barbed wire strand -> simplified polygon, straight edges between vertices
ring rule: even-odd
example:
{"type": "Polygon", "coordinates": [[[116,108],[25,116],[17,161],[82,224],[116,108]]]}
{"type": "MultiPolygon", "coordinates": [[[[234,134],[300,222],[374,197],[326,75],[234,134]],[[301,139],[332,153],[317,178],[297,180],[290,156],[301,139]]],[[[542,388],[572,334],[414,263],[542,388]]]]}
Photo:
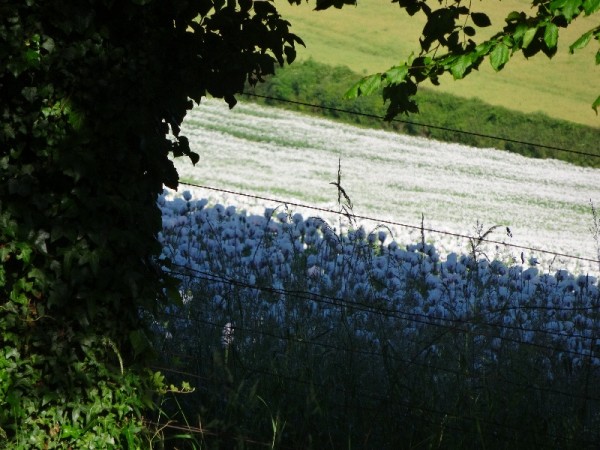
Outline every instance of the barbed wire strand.
{"type": "MultiPolygon", "coordinates": [[[[245,328],[235,324],[232,328],[234,333],[238,332],[270,337],[278,340],[296,343],[309,346],[316,346],[331,350],[350,353],[370,357],[385,357],[382,353],[371,351],[343,347],[315,340],[310,340],[288,336],[284,336],[253,328],[245,328]]],[[[455,375],[464,375],[461,372],[441,366],[432,366],[428,364],[417,362],[411,359],[407,359],[399,357],[391,357],[394,361],[420,366],[427,368],[432,368],[455,375]]],[[[222,329],[224,325],[202,319],[186,317],[170,314],[162,313],[161,316],[164,317],[177,318],[185,321],[189,320],[199,324],[208,325],[218,329],[222,329]]]]}
{"type": "MultiPolygon", "coordinates": [[[[596,309],[600,309],[600,296],[597,300],[595,305],[583,306],[577,306],[563,307],[555,305],[553,306],[549,306],[531,305],[527,304],[515,306],[504,305],[500,308],[495,310],[489,310],[490,313],[504,313],[510,311],[523,311],[521,310],[529,311],[536,310],[557,312],[562,311],[566,312],[587,311],[592,311],[596,309]]],[[[580,295],[584,289],[587,291],[589,288],[590,279],[589,275],[585,275],[585,285],[580,285],[580,295]]],[[[172,263],[172,266],[184,269],[190,269],[190,266],[172,263]]],[[[556,333],[565,336],[573,336],[568,334],[564,334],[556,333]]],[[[392,257],[393,255],[388,254],[388,257],[392,257]]],[[[444,286],[449,290],[449,286],[444,286]]],[[[574,279],[571,283],[575,284],[574,279]]]]}
{"type": "MultiPolygon", "coordinates": [[[[572,312],[579,311],[588,311],[600,308],[600,297],[599,297],[596,305],[584,306],[580,306],[562,307],[554,305],[555,306],[526,305],[510,306],[504,305],[501,309],[489,311],[495,313],[500,313],[515,310],[527,310],[560,311],[568,311],[572,312]]],[[[586,293],[590,282],[590,278],[589,274],[583,278],[585,281],[584,285],[580,285],[580,291],[586,290],[586,293]]],[[[174,264],[172,265],[178,267],[185,269],[189,269],[189,266],[174,264]]],[[[572,280],[573,284],[579,284],[579,281],[572,280]]],[[[394,256],[388,253],[388,258],[392,258],[394,256]]],[[[578,258],[575,256],[569,256],[572,258],[578,258]]],[[[209,220],[208,224],[212,226],[209,220]]],[[[593,276],[591,280],[595,280],[593,276]]],[[[445,286],[448,290],[449,287],[445,286]]]]}
{"type": "MultiPolygon", "coordinates": [[[[244,288],[288,296],[303,300],[310,300],[336,307],[349,307],[359,311],[420,324],[427,325],[464,333],[471,333],[471,330],[455,326],[447,325],[448,323],[469,326],[473,325],[473,322],[459,319],[432,317],[426,314],[398,311],[380,307],[376,307],[360,302],[304,291],[287,290],[264,286],[259,286],[219,275],[201,271],[197,269],[185,268],[196,273],[199,279],[227,284],[244,288]]],[[[486,334],[484,330],[478,329],[477,333],[488,337],[495,338],[508,342],[553,351],[558,349],[554,346],[549,346],[517,339],[507,336],[499,336],[486,334]]],[[[525,330],[521,327],[483,322],[477,322],[476,325],[494,328],[500,328],[520,332],[527,331],[538,332],[544,334],[557,335],[567,337],[573,337],[570,335],[566,335],[548,330],[535,329],[525,330]]],[[[585,358],[590,358],[589,354],[567,349],[559,349],[562,353],[585,358]]],[[[589,337],[580,335],[579,339],[593,341],[595,336],[589,337]]],[[[172,272],[174,276],[182,273],[172,272]]]]}
{"type": "MultiPolygon", "coordinates": [[[[458,417],[454,417],[463,420],[475,420],[495,426],[503,428],[512,429],[517,429],[516,427],[512,427],[508,425],[504,424],[499,424],[495,422],[491,421],[487,421],[479,417],[473,417],[462,416],[458,417]]],[[[429,412],[434,413],[438,415],[444,416],[444,417],[451,413],[447,411],[440,411],[428,408],[424,408],[429,412]]],[[[549,434],[544,435],[558,439],[566,439],[568,440],[572,438],[564,436],[549,434]]],[[[585,400],[591,400],[595,401],[599,400],[593,397],[589,396],[590,397],[584,397],[585,400]]],[[[533,388],[535,391],[535,387],[531,386],[520,385],[520,387],[529,389],[533,388]]],[[[565,393],[557,390],[554,393],[556,394],[565,395],[565,393]]],[[[402,405],[406,407],[410,407],[409,403],[402,405]]],[[[576,398],[580,398],[582,397],[571,395],[571,397],[576,398]]],[[[281,336],[274,336],[276,337],[286,339],[285,337],[281,336]]],[[[519,383],[513,383],[511,384],[519,386],[519,383]]],[[[278,374],[271,374],[274,376],[278,376],[278,374]]],[[[372,399],[377,399],[376,398],[371,395],[372,399]]],[[[215,327],[219,325],[213,323],[215,327]]],[[[257,370],[257,368],[253,368],[252,370],[257,370]]],[[[303,380],[298,380],[299,382],[303,382],[303,380]]],[[[260,333],[262,331],[256,331],[260,333]]],[[[459,431],[461,429],[456,429],[459,431]]]]}
{"type": "MultiPolygon", "coordinates": [[[[249,368],[242,365],[242,369],[248,372],[253,372],[279,379],[284,379],[288,381],[313,387],[320,387],[329,391],[333,388],[341,392],[341,394],[347,394],[346,390],[339,387],[321,384],[284,375],[272,371],[267,369],[255,367],[249,368]]],[[[481,421],[490,425],[497,426],[510,430],[521,430],[514,426],[499,423],[483,419],[481,417],[455,416],[452,412],[439,410],[425,407],[419,405],[420,410],[436,414],[444,417],[451,416],[456,419],[481,421]]],[[[405,401],[396,401],[390,404],[390,397],[377,395],[372,392],[352,386],[354,395],[357,391],[371,400],[385,404],[398,405],[410,409],[413,405],[405,401]]],[[[589,396],[580,396],[531,385],[524,385],[517,383],[511,383],[507,383],[518,387],[564,395],[570,398],[598,401],[599,399],[589,396]]],[[[162,367],[167,372],[173,372],[210,381],[210,379],[187,372],[178,371],[162,367]]],[[[539,433],[539,434],[558,439],[571,440],[575,440],[575,438],[548,433],[539,433]]],[[[377,412],[382,407],[370,407],[361,403],[361,409],[377,412]]],[[[304,396],[300,393],[287,389],[282,392],[288,395],[304,396]]],[[[419,421],[423,416],[410,417],[419,421]]],[[[457,427],[453,429],[457,431],[465,431],[457,427]]],[[[436,424],[437,422],[427,420],[428,423],[436,424]]],[[[338,404],[339,407],[346,407],[346,404],[342,405],[338,404]]],[[[464,377],[464,372],[459,374],[464,377]]],[[[337,406],[334,402],[333,406],[337,406]]]]}
{"type": "MultiPolygon", "coordinates": [[[[422,351],[416,352],[416,357],[409,359],[403,358],[396,355],[385,355],[381,352],[377,352],[344,347],[315,340],[311,340],[282,335],[255,328],[248,328],[237,325],[232,326],[234,333],[245,333],[262,336],[288,342],[309,346],[316,346],[335,351],[355,354],[363,356],[382,358],[388,358],[396,362],[412,366],[422,367],[435,372],[443,372],[458,376],[465,376],[464,372],[443,366],[420,362],[416,360],[422,351]]],[[[558,395],[585,400],[600,401],[600,397],[595,397],[588,395],[581,395],[540,386],[535,386],[531,384],[523,384],[505,379],[503,382],[512,386],[558,395]]],[[[180,319],[185,321],[188,320],[198,324],[207,325],[222,330],[224,325],[203,319],[180,316],[170,313],[162,313],[161,316],[180,319]]],[[[162,367],[156,367],[157,369],[194,377],[206,379],[206,378],[192,373],[179,371],[177,369],[162,367]]],[[[304,380],[289,377],[291,381],[296,381],[304,384],[304,380]]],[[[190,359],[195,357],[187,355],[185,356],[190,359]]],[[[272,375],[280,375],[273,373],[272,375]]]]}
{"type": "MultiPolygon", "coordinates": [[[[320,301],[316,299],[324,300],[324,303],[335,306],[346,306],[367,312],[392,318],[408,320],[402,317],[398,317],[397,314],[420,317],[429,320],[425,322],[419,322],[429,324],[431,320],[447,321],[460,324],[485,326],[521,332],[531,332],[544,334],[556,337],[575,338],[592,341],[596,337],[543,329],[486,322],[477,322],[478,316],[473,316],[471,321],[457,319],[432,317],[427,315],[413,312],[400,311],[383,307],[379,305],[370,305],[360,302],[347,300],[343,298],[325,295],[312,292],[262,286],[216,274],[191,268],[173,263],[171,265],[195,272],[199,275],[193,275],[177,272],[171,273],[208,281],[224,283],[239,287],[263,291],[279,295],[284,295],[303,300],[320,301]]],[[[491,315],[504,313],[508,310],[527,310],[527,307],[515,307],[509,308],[503,307],[482,312],[491,315]]],[[[385,302],[386,298],[374,298],[373,301],[385,302]]],[[[587,309],[600,309],[600,303],[595,306],[591,306],[587,309]]],[[[524,340],[518,343],[526,343],[524,340]]]]}
{"type": "MultiPolygon", "coordinates": [[[[391,121],[427,128],[434,129],[467,135],[512,143],[546,149],[596,158],[600,158],[600,154],[585,152],[537,143],[528,142],[510,138],[462,130],[441,126],[394,118],[391,121]]],[[[331,107],[277,97],[270,96],[247,92],[244,92],[243,95],[291,104],[347,114],[352,115],[371,118],[385,121],[385,117],[373,114],[347,110],[339,108],[331,107]]]]}
{"type": "MultiPolygon", "coordinates": [[[[351,216],[355,219],[365,220],[376,223],[429,232],[430,233],[438,234],[497,245],[535,252],[598,264],[600,264],[600,260],[589,258],[533,247],[521,245],[479,237],[429,228],[418,225],[412,225],[385,219],[381,219],[352,213],[351,216]]],[[[219,188],[187,182],[180,181],[179,184],[186,186],[239,196],[285,205],[289,205],[330,214],[341,215],[347,215],[343,212],[334,210],[270,197],[266,197],[222,188],[219,188]]]]}

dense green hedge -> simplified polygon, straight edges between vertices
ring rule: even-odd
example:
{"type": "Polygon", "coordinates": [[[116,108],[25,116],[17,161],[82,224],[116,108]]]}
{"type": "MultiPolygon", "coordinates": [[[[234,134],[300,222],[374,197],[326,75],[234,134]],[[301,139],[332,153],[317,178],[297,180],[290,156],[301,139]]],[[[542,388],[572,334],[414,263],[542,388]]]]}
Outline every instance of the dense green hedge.
{"type": "Polygon", "coordinates": [[[178,176],[168,154],[198,159],[178,130],[188,109],[205,94],[225,98],[232,106],[247,79],[272,72],[274,64],[292,54],[295,38],[270,4],[245,2],[236,10],[236,3],[156,0],[26,0],[0,3],[0,255],[0,449],[148,448],[160,432],[145,434],[144,410],[153,405],[151,395],[163,383],[161,375],[147,372],[148,358],[152,355],[146,316],[177,299],[177,284],[163,273],[156,259],[161,249],[156,237],[163,223],[155,200],[165,185],[176,189],[178,176]]]}
{"type": "MultiPolygon", "coordinates": [[[[467,99],[436,91],[422,89],[417,96],[420,111],[418,115],[399,117],[397,121],[388,122],[354,114],[290,104],[274,100],[266,100],[250,96],[246,98],[282,107],[320,114],[350,123],[364,126],[397,130],[404,133],[480,147],[493,147],[532,157],[558,159],[584,166],[600,167],[600,129],[572,123],[551,118],[541,113],[526,114],[487,104],[477,99],[467,99]],[[598,154],[599,158],[542,148],[531,145],[493,139],[412,124],[418,123],[506,138],[511,140],[546,145],[586,153],[598,154]]],[[[361,76],[344,67],[332,67],[310,60],[278,70],[275,76],[247,92],[365,114],[384,116],[386,111],[379,94],[350,101],[343,98],[344,94],[361,76]]]]}

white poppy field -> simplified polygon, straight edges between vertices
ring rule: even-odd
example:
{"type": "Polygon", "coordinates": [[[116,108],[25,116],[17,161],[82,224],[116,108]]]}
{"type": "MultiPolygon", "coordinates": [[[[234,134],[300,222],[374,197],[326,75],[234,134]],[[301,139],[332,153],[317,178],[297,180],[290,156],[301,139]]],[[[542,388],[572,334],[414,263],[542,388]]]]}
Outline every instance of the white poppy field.
{"type": "MultiPolygon", "coordinates": [[[[412,228],[389,225],[395,239],[398,243],[410,243],[422,237],[419,228],[423,215],[425,228],[476,237],[478,227],[484,231],[493,226],[499,226],[487,239],[527,248],[492,245],[485,247],[487,256],[520,261],[522,252],[526,261],[536,257],[544,271],[566,269],[578,273],[598,275],[599,265],[589,260],[598,260],[598,245],[590,230],[593,226],[590,201],[600,205],[600,170],[573,166],[556,160],[538,160],[492,149],[478,149],[376,130],[359,128],[278,109],[240,103],[232,111],[221,101],[207,100],[193,110],[184,124],[183,134],[189,137],[192,149],[200,155],[200,162],[194,167],[185,158],[175,161],[182,180],[221,189],[274,198],[281,202],[267,202],[183,186],[197,197],[258,212],[267,207],[274,208],[287,201],[338,210],[338,191],[331,183],[337,181],[338,164],[341,160],[341,184],[353,203],[355,214],[377,219],[373,221],[360,221],[368,229],[376,227],[379,219],[408,225],[412,228]],[[545,250],[549,253],[532,251],[526,248],[545,250]],[[580,260],[554,254],[585,258],[580,260]]],[[[469,250],[468,239],[427,231],[425,240],[435,244],[441,253],[463,253],[469,250]]],[[[339,217],[296,207],[304,215],[319,215],[335,226],[339,217]]]]}
{"type": "MultiPolygon", "coordinates": [[[[359,311],[351,322],[353,328],[372,345],[379,346],[379,339],[372,316],[389,315],[404,338],[417,337],[427,325],[481,331],[482,349],[492,361],[496,360],[495,351],[506,345],[539,345],[551,350],[559,362],[568,357],[576,366],[587,362],[600,368],[600,291],[597,278],[587,275],[574,275],[565,270],[545,275],[536,267],[506,264],[500,261],[453,253],[441,256],[434,245],[422,241],[405,246],[389,241],[385,228],[368,232],[362,227],[339,234],[324,220],[314,217],[305,218],[284,208],[277,210],[267,208],[262,215],[254,215],[218,204],[210,207],[206,199],[194,200],[189,190],[173,200],[172,193],[167,191],[158,200],[163,212],[163,230],[159,236],[163,249],[162,257],[170,261],[182,280],[184,297],[203,303],[203,318],[215,318],[217,323],[235,322],[225,294],[233,285],[255,292],[244,294],[244,320],[250,323],[269,322],[282,324],[290,315],[288,300],[301,293],[306,323],[326,317],[334,321],[339,320],[339,302],[359,311]]],[[[293,316],[299,318],[300,312],[294,311],[293,316]]]]}
{"type": "Polygon", "coordinates": [[[162,261],[180,279],[184,305],[169,309],[157,324],[170,368],[198,376],[204,419],[217,420],[257,432],[264,427],[256,397],[288,421],[287,444],[318,446],[319,433],[325,433],[327,446],[368,435],[370,440],[364,448],[407,448],[407,439],[444,439],[445,448],[464,448],[473,436],[493,449],[498,436],[511,436],[519,449],[559,442],[563,448],[578,448],[599,438],[600,396],[596,384],[581,381],[600,376],[600,294],[597,264],[499,244],[469,246],[469,240],[425,230],[431,229],[469,235],[500,225],[488,239],[595,259],[596,253],[589,202],[600,192],[600,171],[573,167],[556,161],[531,160],[491,149],[481,150],[348,126],[274,109],[242,104],[232,111],[210,100],[192,112],[183,131],[201,158],[196,167],[176,161],[181,178],[213,189],[181,187],[179,193],[166,190],[157,200],[163,214],[162,261]],[[408,228],[296,206],[291,203],[337,210],[337,194],[338,159],[342,167],[341,185],[354,203],[352,213],[416,226],[408,228]],[[272,202],[215,190],[219,189],[283,200],[272,202]],[[578,416],[583,398],[586,411],[578,416]],[[425,231],[418,228],[423,214],[425,231]]]}

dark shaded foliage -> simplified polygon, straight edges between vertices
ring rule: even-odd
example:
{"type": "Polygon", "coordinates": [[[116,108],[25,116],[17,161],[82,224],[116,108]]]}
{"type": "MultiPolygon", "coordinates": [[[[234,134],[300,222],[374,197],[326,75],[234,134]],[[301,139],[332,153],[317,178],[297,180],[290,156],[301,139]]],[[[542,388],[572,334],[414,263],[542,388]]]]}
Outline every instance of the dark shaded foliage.
{"type": "Polygon", "coordinates": [[[292,60],[297,39],[271,5],[246,1],[224,3],[219,1],[77,0],[30,0],[0,4],[0,258],[0,447],[25,448],[84,447],[88,448],[137,447],[146,442],[142,434],[142,410],[152,404],[149,391],[157,377],[148,376],[142,369],[150,350],[140,313],[177,300],[175,285],[160,273],[153,260],[160,248],[155,236],[162,225],[155,199],[165,185],[176,188],[178,176],[167,155],[186,156],[197,161],[179,127],[187,111],[206,94],[223,97],[232,107],[245,82],[255,83],[274,71],[274,66],[292,60]]]}

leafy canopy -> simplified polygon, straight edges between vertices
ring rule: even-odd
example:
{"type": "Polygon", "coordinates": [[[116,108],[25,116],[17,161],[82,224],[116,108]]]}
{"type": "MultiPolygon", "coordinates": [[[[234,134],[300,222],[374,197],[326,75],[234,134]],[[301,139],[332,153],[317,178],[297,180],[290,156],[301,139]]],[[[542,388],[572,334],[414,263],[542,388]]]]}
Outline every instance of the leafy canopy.
{"type": "MultiPolygon", "coordinates": [[[[470,1],[391,0],[410,15],[422,14],[427,18],[420,39],[421,50],[418,55],[411,55],[406,61],[383,72],[364,77],[347,92],[346,97],[353,98],[382,91],[384,100],[388,102],[387,118],[390,119],[401,113],[419,112],[414,98],[419,85],[426,79],[437,85],[442,74],[449,73],[456,79],[464,78],[479,67],[487,59],[495,71],[502,70],[514,54],[520,52],[526,57],[531,57],[541,52],[551,59],[557,52],[560,30],[567,27],[580,16],[589,16],[600,11],[600,0],[531,0],[532,14],[521,11],[512,11],[505,19],[505,23],[490,39],[478,39],[477,33],[479,29],[493,26],[489,17],[470,1]]],[[[571,53],[586,47],[593,39],[600,43],[600,25],[586,32],[574,42],[570,43],[569,49],[571,53]]],[[[357,0],[316,0],[316,10],[323,10],[331,7],[340,8],[346,5],[360,5],[357,0]]],[[[598,114],[600,95],[591,105],[598,114]]],[[[600,64],[600,49],[595,55],[595,64],[600,64]]],[[[302,0],[289,0],[298,5],[302,0]]]]}

